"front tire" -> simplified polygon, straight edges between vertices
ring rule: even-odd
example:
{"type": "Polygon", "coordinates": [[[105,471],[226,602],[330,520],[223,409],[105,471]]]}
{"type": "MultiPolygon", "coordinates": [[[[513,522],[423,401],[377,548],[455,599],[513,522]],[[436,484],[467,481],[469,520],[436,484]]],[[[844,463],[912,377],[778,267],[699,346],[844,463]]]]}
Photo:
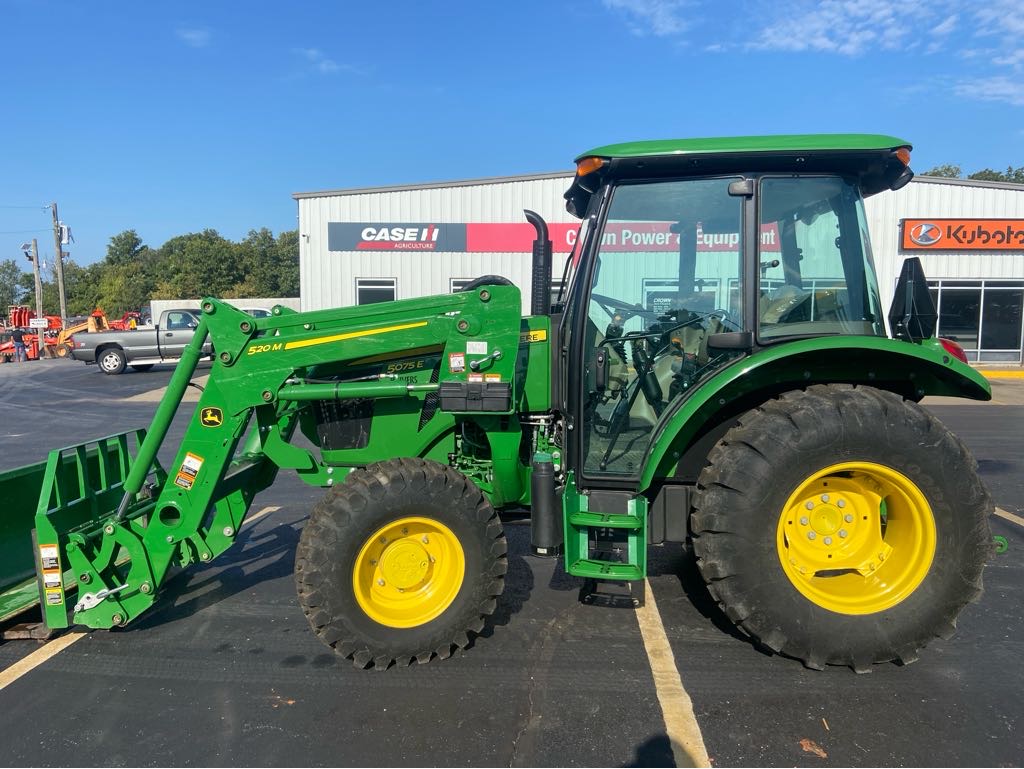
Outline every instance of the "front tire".
{"type": "Polygon", "coordinates": [[[395,662],[402,665],[450,656],[453,647],[466,648],[471,634],[480,632],[503,590],[507,547],[500,520],[477,486],[454,469],[424,459],[404,458],[375,463],[353,471],[316,506],[301,536],[296,556],[295,575],[299,601],[316,635],[341,656],[352,659],[356,667],[385,669],[395,662]]]}
{"type": "Polygon", "coordinates": [[[106,374],[111,375],[118,375],[125,371],[127,364],[126,356],[120,348],[111,347],[103,350],[98,354],[97,361],[101,370],[106,374]]]}
{"type": "Polygon", "coordinates": [[[713,597],[742,630],[771,650],[800,659],[811,669],[839,663],[864,672],[875,662],[914,662],[920,649],[934,637],[950,637],[963,606],[980,595],[982,571],[992,545],[987,519],[994,506],[978,476],[975,462],[961,442],[926,410],[891,393],[868,387],[821,385],[786,394],[745,414],[714,448],[700,477],[691,521],[698,564],[713,597]]]}

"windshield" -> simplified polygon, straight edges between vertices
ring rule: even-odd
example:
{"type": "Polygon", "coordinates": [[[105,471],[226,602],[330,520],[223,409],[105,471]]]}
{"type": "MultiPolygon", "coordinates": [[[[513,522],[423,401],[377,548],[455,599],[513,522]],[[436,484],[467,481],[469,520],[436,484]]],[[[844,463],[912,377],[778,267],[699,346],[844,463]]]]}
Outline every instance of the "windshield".
{"type": "Polygon", "coordinates": [[[831,334],[886,335],[861,196],[855,185],[839,177],[766,177],[760,181],[760,263],[759,336],[760,340],[810,334],[831,334]]]}

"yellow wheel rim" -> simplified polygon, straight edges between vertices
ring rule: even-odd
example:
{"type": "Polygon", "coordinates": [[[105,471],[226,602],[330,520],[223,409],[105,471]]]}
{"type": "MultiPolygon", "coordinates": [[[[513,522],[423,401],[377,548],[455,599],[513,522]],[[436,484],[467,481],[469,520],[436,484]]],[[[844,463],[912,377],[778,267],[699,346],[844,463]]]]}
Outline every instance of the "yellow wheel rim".
{"type": "Polygon", "coordinates": [[[402,518],[379,529],[364,543],[357,556],[353,569],[353,589],[358,604],[369,617],[383,625],[399,628],[411,628],[427,623],[442,614],[455,599],[463,583],[465,572],[465,556],[461,543],[449,528],[436,520],[420,517],[402,518]]]}
{"type": "Polygon", "coordinates": [[[777,529],[777,552],[784,571],[796,589],[818,606],[841,614],[862,615],[884,611],[901,602],[916,590],[931,568],[936,548],[936,526],[929,503],[915,483],[894,469],[871,462],[847,462],[824,468],[804,480],[786,501],[777,529]]]}

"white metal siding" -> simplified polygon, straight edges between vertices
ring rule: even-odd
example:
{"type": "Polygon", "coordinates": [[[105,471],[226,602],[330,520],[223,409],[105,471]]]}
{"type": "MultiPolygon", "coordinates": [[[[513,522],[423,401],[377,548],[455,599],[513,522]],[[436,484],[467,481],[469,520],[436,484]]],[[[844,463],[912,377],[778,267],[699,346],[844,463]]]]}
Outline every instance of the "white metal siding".
{"type": "MultiPolygon", "coordinates": [[[[565,210],[563,196],[573,176],[567,173],[564,177],[491,182],[444,187],[382,191],[361,191],[357,194],[329,193],[317,197],[299,197],[301,308],[307,310],[355,304],[355,278],[396,278],[398,299],[448,292],[450,278],[473,278],[487,274],[500,274],[516,282],[522,290],[524,313],[530,305],[530,253],[334,252],[327,251],[327,226],[329,222],[408,222],[413,223],[524,222],[523,208],[535,210],[549,222],[576,222],[565,210]]],[[[1024,190],[916,180],[900,191],[882,193],[867,199],[866,207],[884,308],[888,308],[903,259],[898,249],[899,221],[903,218],[1024,218],[1024,190]]],[[[1024,253],[983,253],[933,254],[920,254],[928,278],[1024,278],[1024,253]]],[[[564,264],[564,256],[555,255],[554,273],[558,276],[564,264]]]]}
{"type": "MultiPolygon", "coordinates": [[[[906,218],[1024,218],[1024,189],[992,188],[915,180],[902,190],[883,192],[866,200],[866,209],[884,308],[888,309],[904,257],[899,251],[900,220],[906,218]]],[[[1024,253],[962,252],[951,254],[935,254],[921,251],[914,254],[920,257],[928,279],[957,278],[1024,279],[1024,253]]]]}
{"type": "MultiPolygon", "coordinates": [[[[355,251],[328,252],[327,235],[329,222],[392,222],[451,223],[474,222],[524,222],[523,209],[536,210],[547,222],[572,222],[576,220],[565,211],[562,195],[573,177],[569,173],[566,177],[414,190],[391,191],[299,199],[301,296],[303,311],[355,304],[355,278],[396,278],[398,299],[449,292],[451,278],[474,278],[488,274],[504,275],[522,288],[524,313],[530,304],[531,254],[525,253],[379,252],[371,253],[355,251]]],[[[554,270],[559,275],[565,258],[556,254],[554,270]]]]}

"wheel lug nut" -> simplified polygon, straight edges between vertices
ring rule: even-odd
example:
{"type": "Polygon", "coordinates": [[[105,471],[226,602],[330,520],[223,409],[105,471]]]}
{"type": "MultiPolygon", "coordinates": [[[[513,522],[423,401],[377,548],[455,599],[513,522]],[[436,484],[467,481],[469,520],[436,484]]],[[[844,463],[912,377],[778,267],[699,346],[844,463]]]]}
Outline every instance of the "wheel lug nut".
{"type": "Polygon", "coordinates": [[[809,532],[808,532],[807,536],[809,540],[814,540],[816,537],[816,533],[813,531],[809,532]]]}
{"type": "Polygon", "coordinates": [[[383,579],[379,579],[378,581],[378,585],[383,587],[384,585],[385,587],[385,582],[383,579]]]}
{"type": "Polygon", "coordinates": [[[377,560],[371,559],[370,561],[371,565],[377,565],[377,560]]]}
{"type": "Polygon", "coordinates": [[[846,530],[845,529],[841,529],[838,533],[841,539],[842,538],[846,538],[848,534],[846,530]]]}
{"type": "Polygon", "coordinates": [[[825,503],[827,503],[828,502],[830,498],[828,494],[825,494],[821,495],[821,501],[825,503]]]}
{"type": "Polygon", "coordinates": [[[382,536],[379,541],[383,544],[387,544],[387,540],[386,536],[382,536]]]}
{"type": "Polygon", "coordinates": [[[841,499],[840,498],[837,502],[837,506],[840,508],[844,508],[846,504],[845,500],[841,499]]]}
{"type": "Polygon", "coordinates": [[[428,536],[426,535],[425,534],[422,538],[422,543],[424,544],[428,544],[429,542],[428,536]]]}
{"type": "Polygon", "coordinates": [[[407,535],[408,533],[408,528],[402,528],[401,532],[403,535],[407,535]]]}
{"type": "Polygon", "coordinates": [[[805,506],[808,510],[812,510],[814,508],[814,504],[813,501],[808,501],[805,506]]]}
{"type": "Polygon", "coordinates": [[[804,516],[800,518],[800,524],[805,526],[809,524],[809,520],[807,516],[804,516]]]}
{"type": "Polygon", "coordinates": [[[844,516],[844,520],[848,523],[852,523],[854,519],[854,518],[851,514],[847,514],[844,516]]]}
{"type": "Polygon", "coordinates": [[[831,537],[825,537],[823,541],[825,545],[831,545],[833,541],[831,537]]]}

